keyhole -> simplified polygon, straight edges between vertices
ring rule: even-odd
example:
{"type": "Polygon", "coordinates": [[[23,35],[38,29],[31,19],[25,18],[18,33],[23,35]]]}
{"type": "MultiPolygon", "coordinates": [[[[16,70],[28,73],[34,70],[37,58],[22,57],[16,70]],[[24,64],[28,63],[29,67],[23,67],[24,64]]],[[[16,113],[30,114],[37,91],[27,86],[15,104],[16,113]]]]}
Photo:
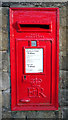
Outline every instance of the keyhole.
{"type": "Polygon", "coordinates": [[[24,79],[26,79],[26,76],[24,76],[24,79]]]}

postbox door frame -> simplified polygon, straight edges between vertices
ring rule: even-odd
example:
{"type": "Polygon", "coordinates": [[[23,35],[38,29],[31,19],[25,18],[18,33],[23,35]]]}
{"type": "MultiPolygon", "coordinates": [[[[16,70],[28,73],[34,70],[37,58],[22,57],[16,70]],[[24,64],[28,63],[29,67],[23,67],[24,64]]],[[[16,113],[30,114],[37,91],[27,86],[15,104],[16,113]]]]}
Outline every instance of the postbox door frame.
{"type": "MultiPolygon", "coordinates": [[[[57,110],[58,108],[58,90],[59,74],[59,9],[57,8],[10,8],[10,60],[11,76],[11,109],[12,111],[16,111],[19,110],[17,111],[26,110],[57,110]],[[17,81],[16,77],[17,79],[16,73],[17,75],[16,70],[16,52],[15,45],[16,47],[14,32],[14,28],[12,27],[13,21],[14,23],[13,16],[13,11],[15,10],[19,11],[17,10],[25,10],[23,9],[28,10],[42,10],[43,12],[43,10],[47,11],[45,10],[52,11],[56,11],[56,27],[57,25],[56,30],[56,36],[57,34],[56,43],[56,71],[54,72],[56,72],[55,76],[56,74],[56,79],[57,80],[53,81],[53,71],[54,73],[53,68],[52,66],[52,96],[51,95],[52,99],[52,102],[53,104],[45,106],[40,106],[42,107],[38,106],[39,107],[35,106],[36,107],[32,106],[28,107],[25,106],[21,107],[23,106],[18,106],[17,103],[17,81]],[[55,92],[55,96],[53,96],[54,90],[55,92]],[[54,84],[55,85],[55,86],[53,89],[54,84]],[[57,83],[55,84],[53,83],[57,83]]],[[[53,51],[54,47],[53,49],[53,43],[52,46],[52,53],[53,55],[53,51]]],[[[54,64],[55,65],[53,62],[53,56],[52,58],[52,65],[54,64]]]]}

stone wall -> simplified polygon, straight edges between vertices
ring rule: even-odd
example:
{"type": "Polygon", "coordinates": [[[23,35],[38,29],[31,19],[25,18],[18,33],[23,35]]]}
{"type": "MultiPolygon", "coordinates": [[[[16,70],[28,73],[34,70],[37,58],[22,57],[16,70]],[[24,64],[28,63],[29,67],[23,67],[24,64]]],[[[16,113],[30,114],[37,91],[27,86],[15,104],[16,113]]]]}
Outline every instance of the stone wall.
{"type": "MultiPolygon", "coordinates": [[[[67,22],[68,18],[68,13],[67,3],[57,3],[35,2],[36,3],[32,2],[19,2],[15,3],[7,2],[2,2],[2,4],[0,8],[0,107],[2,104],[2,118],[25,118],[25,120],[28,118],[67,118],[68,116],[68,95],[67,97],[68,89],[68,63],[67,65],[68,59],[68,50],[67,45],[68,33],[67,35],[68,30],[68,26],[67,22]],[[60,22],[59,39],[59,64],[60,68],[59,75],[59,110],[57,111],[20,111],[11,111],[11,97],[10,92],[11,88],[10,73],[10,48],[9,29],[9,7],[14,7],[12,6],[17,7],[58,7],[60,11],[60,22]],[[1,63],[2,61],[2,65],[1,63]]],[[[1,108],[0,110],[1,112],[1,108]]]]}

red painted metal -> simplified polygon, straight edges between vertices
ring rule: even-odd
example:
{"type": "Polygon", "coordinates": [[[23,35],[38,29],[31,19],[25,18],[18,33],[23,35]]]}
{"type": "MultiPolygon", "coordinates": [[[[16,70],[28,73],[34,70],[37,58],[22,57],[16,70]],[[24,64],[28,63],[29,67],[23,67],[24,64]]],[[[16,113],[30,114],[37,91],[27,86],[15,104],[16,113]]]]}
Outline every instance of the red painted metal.
{"type": "Polygon", "coordinates": [[[10,8],[10,59],[11,77],[11,109],[12,111],[31,110],[57,110],[58,108],[58,88],[59,70],[59,9],[57,8],[10,8]],[[43,53],[43,72],[29,73],[28,71],[26,74],[26,49],[30,49],[37,50],[42,49],[43,53]],[[32,41],[36,41],[36,45],[34,46],[30,45],[32,41]]]}

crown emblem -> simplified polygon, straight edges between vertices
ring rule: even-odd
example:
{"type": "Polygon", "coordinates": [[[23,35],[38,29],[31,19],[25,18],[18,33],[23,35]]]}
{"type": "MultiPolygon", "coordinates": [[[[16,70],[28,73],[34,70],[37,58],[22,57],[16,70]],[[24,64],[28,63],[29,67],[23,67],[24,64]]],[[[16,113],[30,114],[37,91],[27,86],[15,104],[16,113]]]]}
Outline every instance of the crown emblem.
{"type": "Polygon", "coordinates": [[[34,78],[36,79],[31,79],[31,81],[30,81],[33,87],[34,86],[40,86],[40,84],[42,81],[42,79],[34,78]]]}

